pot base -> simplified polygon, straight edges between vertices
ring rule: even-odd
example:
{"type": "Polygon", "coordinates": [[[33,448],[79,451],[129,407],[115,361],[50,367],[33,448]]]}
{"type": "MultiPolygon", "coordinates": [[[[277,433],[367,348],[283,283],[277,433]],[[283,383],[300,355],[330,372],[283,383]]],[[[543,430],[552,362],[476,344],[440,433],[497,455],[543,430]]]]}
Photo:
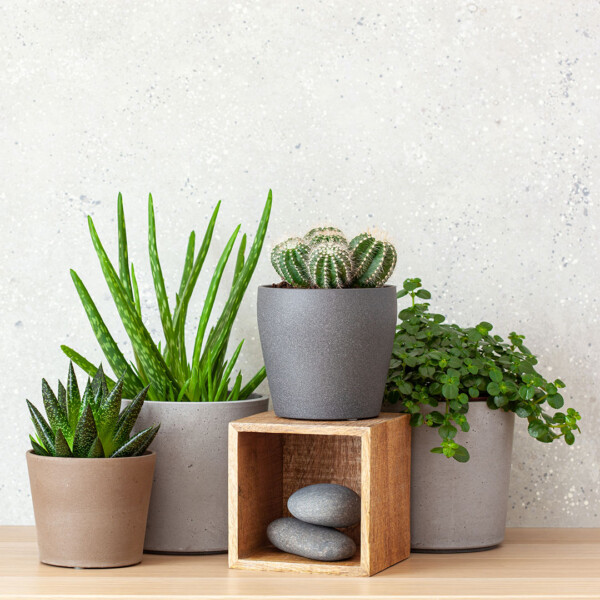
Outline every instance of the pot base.
{"type": "Polygon", "coordinates": [[[125,564],[114,565],[98,566],[79,566],[60,564],[55,564],[51,562],[40,560],[40,563],[50,566],[60,568],[66,569],[83,570],[92,570],[115,569],[125,568],[136,565],[141,564],[142,560],[125,564]]]}
{"type": "Polygon", "coordinates": [[[492,545],[483,547],[468,548],[460,549],[419,549],[411,548],[411,553],[436,554],[448,554],[465,553],[469,553],[482,552],[494,549],[500,546],[500,543],[492,545]]]}
{"type": "Polygon", "coordinates": [[[315,418],[307,417],[290,416],[286,415],[276,413],[275,411],[276,416],[280,418],[305,421],[359,421],[377,418],[380,413],[368,416],[352,417],[313,417],[315,418]]]}
{"type": "Polygon", "coordinates": [[[144,549],[144,553],[150,554],[161,555],[175,555],[173,556],[182,555],[188,556],[201,555],[214,555],[227,554],[228,550],[200,551],[168,551],[154,550],[144,549]]]}

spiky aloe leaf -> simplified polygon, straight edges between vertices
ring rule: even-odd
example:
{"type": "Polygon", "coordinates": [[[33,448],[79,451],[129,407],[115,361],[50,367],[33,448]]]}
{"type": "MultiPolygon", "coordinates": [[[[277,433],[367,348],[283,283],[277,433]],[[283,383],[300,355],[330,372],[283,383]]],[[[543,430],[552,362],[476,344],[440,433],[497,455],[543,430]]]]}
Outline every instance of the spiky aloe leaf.
{"type": "Polygon", "coordinates": [[[243,268],[245,261],[245,252],[247,241],[247,235],[243,234],[238,250],[236,261],[235,268],[232,281],[235,282],[240,274],[243,268]]]}
{"type": "Polygon", "coordinates": [[[58,384],[57,399],[58,403],[62,410],[65,415],[67,415],[66,391],[65,387],[59,379],[58,384]]]}
{"type": "Polygon", "coordinates": [[[233,286],[222,313],[207,340],[206,347],[201,362],[211,364],[207,350],[209,350],[212,356],[218,356],[227,343],[235,319],[244,295],[257,264],[264,241],[269,221],[272,204],[272,191],[270,189],[254,240],[245,263],[233,286]]]}
{"type": "Polygon", "coordinates": [[[119,276],[132,302],[134,298],[129,266],[126,226],[124,213],[123,202],[121,192],[118,195],[118,205],[117,209],[118,215],[118,236],[119,258],[119,276]]]}
{"type": "Polygon", "coordinates": [[[191,273],[194,261],[195,239],[195,233],[193,230],[188,238],[188,242],[182,275],[180,285],[177,296],[181,297],[183,293],[188,279],[191,273]]]}
{"type": "Polygon", "coordinates": [[[54,455],[55,449],[54,435],[51,428],[39,411],[29,400],[26,400],[29,410],[37,435],[38,439],[45,448],[49,454],[54,455]]]}
{"type": "Polygon", "coordinates": [[[57,432],[57,430],[69,431],[70,429],[67,418],[67,416],[57,398],[45,379],[42,379],[42,396],[45,409],[49,424],[53,432],[57,432]]]}
{"type": "Polygon", "coordinates": [[[240,390],[239,395],[239,399],[242,400],[247,399],[264,380],[266,377],[266,370],[264,365],[254,376],[251,380],[248,381],[244,387],[240,390]]]}
{"type": "Polygon", "coordinates": [[[81,399],[77,381],[76,379],[72,362],[70,362],[66,389],[67,393],[66,401],[67,405],[67,416],[70,430],[75,431],[80,414],[81,408],[81,399]]]}
{"type": "Polygon", "coordinates": [[[76,425],[73,443],[73,454],[77,457],[87,457],[88,454],[97,436],[97,431],[91,406],[88,403],[84,408],[81,417],[76,425]]]}
{"type": "Polygon", "coordinates": [[[119,448],[110,456],[113,458],[135,456],[141,455],[148,447],[155,437],[161,425],[152,426],[135,435],[119,448]]]}
{"type": "MultiPolygon", "coordinates": [[[[117,374],[125,374],[125,385],[126,393],[133,393],[143,385],[131,368],[108,329],[89,293],[87,289],[75,271],[71,269],[71,276],[95,336],[113,372],[117,374]]],[[[131,297],[133,302],[133,292],[131,297]]],[[[129,277],[128,272],[125,276],[129,277]]]]}
{"type": "MultiPolygon", "coordinates": [[[[65,345],[61,345],[61,349],[65,355],[91,377],[93,377],[97,374],[100,367],[98,367],[89,361],[80,354],[71,348],[65,345]]],[[[111,390],[115,383],[112,379],[106,376],[106,384],[111,390]]],[[[59,393],[60,391],[60,385],[59,387],[59,393]]]]}
{"type": "Polygon", "coordinates": [[[125,329],[147,377],[154,387],[154,390],[158,397],[163,397],[166,390],[165,381],[168,380],[178,392],[179,386],[164,361],[134,306],[127,296],[126,292],[121,283],[114,268],[107,255],[96,231],[92,219],[88,217],[89,228],[93,243],[97,253],[103,273],[125,329]]]}
{"type": "Polygon", "coordinates": [[[156,230],[155,215],[152,196],[150,193],[148,203],[148,216],[149,228],[148,237],[150,264],[160,315],[168,353],[177,361],[178,357],[176,354],[177,349],[176,341],[174,337],[173,325],[171,313],[162,270],[159,258],[156,237],[156,230]]]}
{"type": "Polygon", "coordinates": [[[99,437],[96,437],[87,455],[87,458],[104,458],[105,456],[104,449],[101,441],[99,437]]]}
{"type": "Polygon", "coordinates": [[[103,397],[101,402],[97,406],[97,408],[94,414],[99,437],[104,439],[112,435],[118,419],[121,405],[122,392],[123,386],[123,378],[119,379],[109,395],[103,397]]]}
{"type": "Polygon", "coordinates": [[[112,442],[114,445],[113,451],[121,446],[127,441],[146,398],[148,390],[148,388],[144,388],[121,413],[115,426],[112,438],[112,442]]]}
{"type": "Polygon", "coordinates": [[[33,436],[29,435],[30,443],[31,441],[32,448],[35,454],[43,456],[51,456],[49,452],[34,439],[33,436]]]}
{"type": "MultiPolygon", "coordinates": [[[[91,381],[91,385],[94,396],[97,397],[99,393],[101,397],[108,395],[108,387],[107,382],[108,378],[105,376],[104,369],[101,363],[91,381]]],[[[113,382],[112,388],[117,382],[113,382]]]]}
{"type": "Polygon", "coordinates": [[[55,451],[54,455],[57,457],[72,457],[73,454],[69,445],[61,429],[58,429],[56,433],[55,442],[55,451]]]}
{"type": "Polygon", "coordinates": [[[350,252],[347,246],[334,242],[324,242],[314,247],[311,251],[309,259],[309,267],[312,284],[319,288],[344,288],[349,286],[352,280],[353,267],[350,252]]]}

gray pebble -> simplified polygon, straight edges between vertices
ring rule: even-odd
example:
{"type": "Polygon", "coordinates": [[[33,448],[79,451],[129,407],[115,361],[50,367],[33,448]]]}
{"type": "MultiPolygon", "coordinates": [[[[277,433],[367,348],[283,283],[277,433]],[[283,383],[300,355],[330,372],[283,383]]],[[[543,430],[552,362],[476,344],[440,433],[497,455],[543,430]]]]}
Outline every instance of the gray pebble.
{"type": "Polygon", "coordinates": [[[298,490],[289,497],[287,505],[291,514],[298,519],[312,524],[330,527],[348,527],[354,525],[360,521],[361,511],[361,505],[360,496],[348,487],[336,484],[317,484],[304,487],[298,490]]]}
{"type": "Polygon", "coordinates": [[[306,523],[292,517],[278,519],[270,523],[267,529],[267,535],[270,542],[280,550],[315,560],[326,561],[337,561],[347,559],[353,556],[356,551],[356,544],[351,538],[339,531],[326,527],[306,523]]]}

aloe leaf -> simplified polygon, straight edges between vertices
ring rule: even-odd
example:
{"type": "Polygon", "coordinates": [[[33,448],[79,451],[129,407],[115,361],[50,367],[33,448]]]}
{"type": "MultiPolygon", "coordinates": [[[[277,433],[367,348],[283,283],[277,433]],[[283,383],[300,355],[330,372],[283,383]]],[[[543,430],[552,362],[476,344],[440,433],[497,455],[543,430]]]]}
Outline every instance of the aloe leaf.
{"type": "Polygon", "coordinates": [[[88,217],[90,232],[106,281],[126,331],[143,368],[145,374],[153,385],[158,396],[163,396],[165,392],[165,380],[169,380],[178,391],[179,387],[164,361],[131,301],[127,298],[126,293],[102,245],[94,226],[92,218],[88,217]]]}
{"type": "Polygon", "coordinates": [[[184,265],[182,276],[179,289],[177,296],[181,297],[184,291],[187,280],[188,280],[192,270],[194,260],[195,238],[195,233],[196,232],[192,231],[189,236],[184,265]]]}
{"type": "MultiPolygon", "coordinates": [[[[228,299],[221,315],[216,324],[213,332],[209,336],[206,346],[212,350],[213,356],[218,354],[225,346],[245,292],[256,267],[264,241],[268,225],[272,204],[272,191],[270,190],[260,221],[254,241],[248,255],[247,259],[232,288],[228,299]]],[[[203,361],[207,358],[205,350],[203,361]]]]}
{"type": "Polygon", "coordinates": [[[69,427],[66,413],[64,412],[55,395],[45,379],[42,379],[42,397],[48,421],[53,432],[55,432],[59,429],[69,431],[69,427]]]}
{"type": "Polygon", "coordinates": [[[185,381],[185,382],[181,389],[177,398],[177,402],[179,402],[187,400],[188,399],[184,396],[191,382],[191,378],[190,378],[185,381]]]}
{"type": "Polygon", "coordinates": [[[178,338],[180,345],[185,345],[185,324],[189,302],[211,243],[213,233],[217,217],[221,202],[219,201],[216,206],[207,227],[203,240],[199,249],[188,278],[183,288],[179,295],[179,301],[175,308],[173,322],[174,326],[174,330],[178,338]]]}
{"type": "Polygon", "coordinates": [[[86,404],[82,413],[82,415],[76,425],[73,442],[73,454],[77,457],[87,457],[88,454],[98,434],[90,404],[86,404]]]}
{"type": "MultiPolygon", "coordinates": [[[[95,377],[100,367],[98,367],[92,363],[76,351],[68,346],[64,345],[61,345],[61,349],[65,355],[91,377],[95,377]]],[[[113,388],[116,382],[106,376],[106,382],[109,389],[113,388]]],[[[61,385],[59,381],[59,401],[60,399],[60,389],[61,385]]]]}
{"type": "Polygon", "coordinates": [[[119,273],[120,279],[128,293],[129,297],[133,301],[134,298],[129,269],[129,265],[127,239],[125,219],[122,196],[120,192],[118,195],[118,235],[119,257],[119,273]]]}
{"type": "Polygon", "coordinates": [[[220,376],[218,380],[220,381],[216,394],[216,399],[220,400],[222,394],[227,392],[227,386],[229,382],[230,375],[237,360],[239,356],[241,350],[244,343],[243,339],[237,347],[228,363],[223,372],[220,376]]]}
{"type": "Polygon", "coordinates": [[[233,278],[233,283],[237,279],[243,268],[245,260],[245,252],[247,240],[247,236],[245,233],[242,237],[238,250],[233,278]]]}
{"type": "Polygon", "coordinates": [[[64,386],[60,380],[58,382],[57,395],[57,399],[58,403],[62,410],[65,415],[67,414],[66,395],[66,390],[64,386]]]}
{"type": "Polygon", "coordinates": [[[87,458],[104,458],[105,456],[104,449],[101,441],[99,437],[96,437],[88,453],[87,458]]]}
{"type": "Polygon", "coordinates": [[[69,445],[63,433],[62,429],[58,429],[56,433],[55,442],[55,451],[54,455],[57,457],[72,457],[73,454],[69,445]]]}
{"type": "Polygon", "coordinates": [[[108,396],[104,397],[97,410],[95,419],[99,437],[102,439],[113,434],[119,415],[121,403],[123,384],[123,377],[116,384],[108,396]]]}
{"type": "Polygon", "coordinates": [[[234,244],[240,229],[239,225],[234,231],[227,243],[215,268],[207,293],[200,319],[196,335],[192,361],[192,369],[197,368],[200,360],[203,339],[207,324],[210,317],[222,276],[232,250],[234,244]]]}
{"type": "Polygon", "coordinates": [[[266,377],[266,370],[264,365],[254,376],[242,389],[239,395],[239,399],[243,400],[248,398],[266,377]]]}
{"type": "Polygon", "coordinates": [[[39,411],[29,400],[26,400],[29,410],[38,438],[49,454],[53,455],[55,451],[54,435],[51,428],[39,411]]]}
{"type": "Polygon", "coordinates": [[[118,448],[127,441],[138,417],[147,395],[148,388],[144,388],[120,414],[114,429],[112,440],[115,449],[118,448]]]}
{"type": "Polygon", "coordinates": [[[152,441],[158,432],[159,426],[152,426],[137,434],[111,454],[112,458],[135,456],[144,452],[152,441]]]}
{"type": "Polygon", "coordinates": [[[37,455],[46,456],[50,456],[50,455],[46,449],[42,446],[30,435],[29,434],[30,441],[35,454],[37,455]]]}
{"type": "Polygon", "coordinates": [[[235,401],[239,399],[239,395],[242,381],[242,377],[241,372],[238,372],[234,385],[231,390],[226,400],[229,401],[235,401]]]}
{"type": "Polygon", "coordinates": [[[133,291],[133,295],[135,307],[140,317],[142,313],[141,310],[141,305],[139,291],[133,263],[131,263],[131,272],[133,291]]]}
{"type": "Polygon", "coordinates": [[[176,341],[173,334],[173,324],[162,270],[159,258],[156,237],[156,229],[155,216],[152,196],[150,193],[148,203],[148,213],[149,231],[148,236],[150,264],[161,320],[167,348],[172,358],[177,360],[176,349],[176,341]]]}
{"type": "Polygon", "coordinates": [[[128,391],[139,389],[142,385],[142,383],[131,369],[128,363],[108,329],[100,314],[87,289],[75,271],[71,270],[71,276],[93,331],[100,346],[113,372],[118,375],[125,373],[125,386],[128,391]]]}

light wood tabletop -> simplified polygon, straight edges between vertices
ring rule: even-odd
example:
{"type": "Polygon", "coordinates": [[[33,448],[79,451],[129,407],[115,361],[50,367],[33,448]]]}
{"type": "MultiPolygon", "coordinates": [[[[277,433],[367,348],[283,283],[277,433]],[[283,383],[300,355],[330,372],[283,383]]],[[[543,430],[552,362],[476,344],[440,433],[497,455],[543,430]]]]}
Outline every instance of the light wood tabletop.
{"type": "Polygon", "coordinates": [[[463,554],[412,554],[410,558],[370,578],[267,572],[250,572],[228,569],[226,555],[198,556],[145,555],[143,563],[130,568],[98,570],[75,570],[42,565],[38,561],[34,527],[0,527],[0,598],[30,599],[53,598],[62,600],[99,598],[149,600],[193,599],[324,598],[426,599],[430,600],[513,599],[600,599],[600,529],[510,529],[502,546],[491,551],[463,554]]]}

